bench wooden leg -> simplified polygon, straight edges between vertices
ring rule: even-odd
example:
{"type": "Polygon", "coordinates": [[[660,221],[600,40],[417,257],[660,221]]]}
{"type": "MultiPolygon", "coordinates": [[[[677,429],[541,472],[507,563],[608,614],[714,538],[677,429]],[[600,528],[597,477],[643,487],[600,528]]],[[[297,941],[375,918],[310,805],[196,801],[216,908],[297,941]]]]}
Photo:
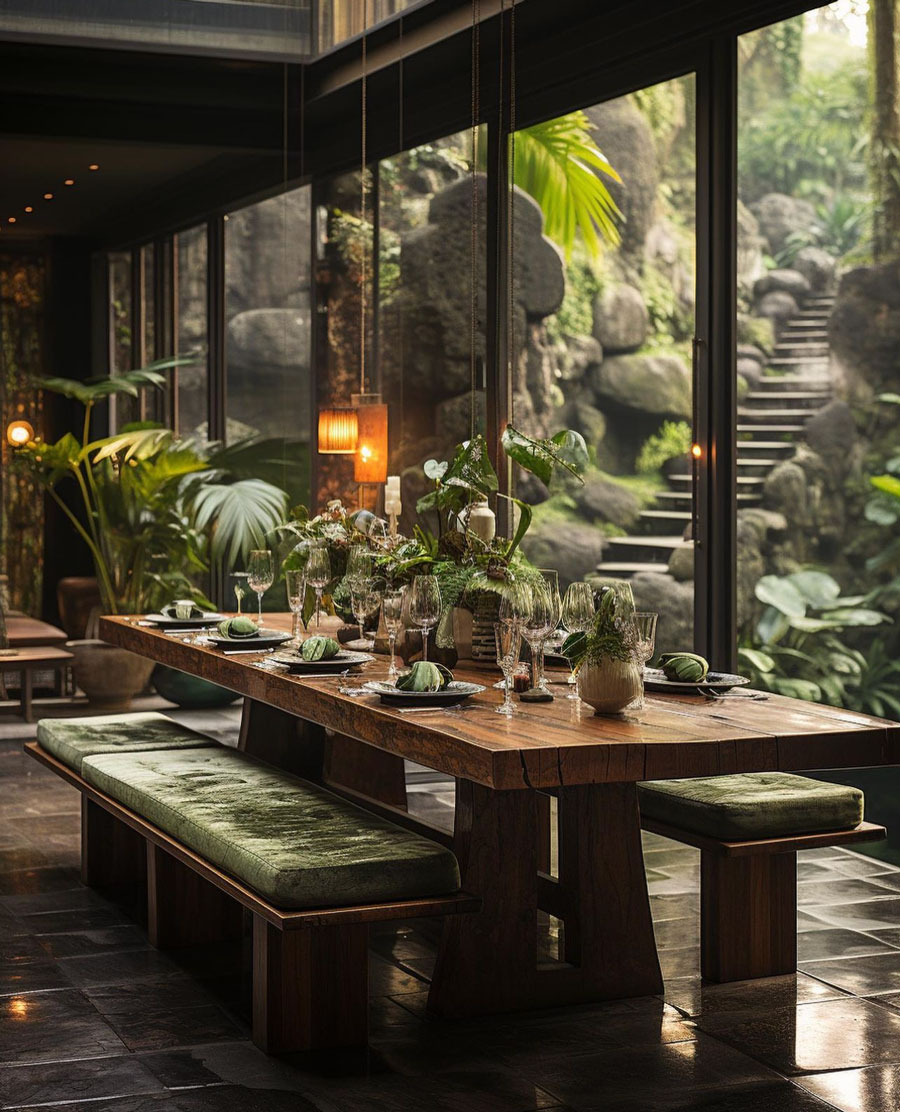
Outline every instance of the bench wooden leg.
{"type": "Polygon", "coordinates": [[[143,884],[146,870],[145,840],[141,835],[83,794],[82,800],[81,877],[83,884],[94,887],[143,884]]]}
{"type": "Polygon", "coordinates": [[[711,852],[701,854],[701,971],[704,977],[714,982],[726,982],[792,973],[796,971],[797,949],[797,891],[796,852],[740,857],[729,857],[711,852]]]}
{"type": "Polygon", "coordinates": [[[155,844],[147,842],[147,897],[149,942],[159,948],[174,948],[241,939],[243,917],[241,905],[155,844]]]}
{"type": "Polygon", "coordinates": [[[368,927],[365,923],[282,931],[257,914],[253,916],[253,1008],[252,1035],[254,1043],[268,1054],[302,1050],[366,1046],[368,1033],[368,927]]]}

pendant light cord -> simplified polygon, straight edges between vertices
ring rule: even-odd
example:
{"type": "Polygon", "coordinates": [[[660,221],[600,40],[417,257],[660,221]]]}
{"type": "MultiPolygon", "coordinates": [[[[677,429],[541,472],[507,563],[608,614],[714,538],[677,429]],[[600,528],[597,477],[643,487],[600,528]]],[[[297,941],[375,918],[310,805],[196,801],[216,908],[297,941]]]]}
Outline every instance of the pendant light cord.
{"type": "Polygon", "coordinates": [[[516,366],[515,349],[515,164],[516,152],[516,0],[510,0],[509,31],[510,46],[509,51],[508,113],[509,117],[509,144],[507,230],[507,247],[508,251],[507,270],[508,304],[507,308],[508,328],[507,342],[509,407],[510,422],[514,423],[515,418],[514,409],[515,396],[514,379],[516,366]]]}
{"type": "Polygon", "coordinates": [[[367,266],[368,240],[366,223],[367,209],[367,43],[368,17],[368,0],[363,0],[363,30],[361,46],[361,173],[360,206],[361,269],[360,314],[360,393],[366,394],[366,334],[368,270],[367,266]]]}
{"type": "Polygon", "coordinates": [[[479,191],[477,158],[478,154],[478,134],[480,111],[480,36],[481,0],[472,0],[471,113],[471,212],[470,331],[470,438],[474,439],[476,432],[478,306],[478,269],[479,191]]]}

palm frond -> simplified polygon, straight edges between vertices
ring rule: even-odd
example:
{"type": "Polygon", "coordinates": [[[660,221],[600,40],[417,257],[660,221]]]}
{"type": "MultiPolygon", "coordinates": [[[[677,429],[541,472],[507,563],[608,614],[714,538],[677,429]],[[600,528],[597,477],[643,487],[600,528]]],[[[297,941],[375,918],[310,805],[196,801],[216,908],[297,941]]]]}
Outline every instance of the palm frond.
{"type": "Polygon", "coordinates": [[[516,134],[514,177],[516,184],[535,199],[542,209],[546,235],[557,243],[569,258],[579,232],[588,252],[596,257],[603,241],[613,246],[621,242],[616,221],[623,216],[607,187],[604,177],[620,183],[619,174],[593,141],[587,116],[581,110],[525,129],[516,134]]]}
{"type": "Polygon", "coordinates": [[[178,356],[152,362],[143,367],[115,375],[81,381],[58,377],[45,377],[34,380],[37,387],[74,399],[84,405],[89,405],[109,396],[123,394],[138,396],[141,388],[162,386],[167,378],[162,372],[176,367],[189,365],[196,362],[196,357],[178,356]]]}
{"type": "Polygon", "coordinates": [[[203,484],[191,493],[191,501],[197,529],[212,529],[211,554],[214,560],[224,558],[232,567],[254,547],[262,547],[267,535],[284,523],[288,499],[283,491],[261,480],[247,479],[229,484],[203,484]]]}

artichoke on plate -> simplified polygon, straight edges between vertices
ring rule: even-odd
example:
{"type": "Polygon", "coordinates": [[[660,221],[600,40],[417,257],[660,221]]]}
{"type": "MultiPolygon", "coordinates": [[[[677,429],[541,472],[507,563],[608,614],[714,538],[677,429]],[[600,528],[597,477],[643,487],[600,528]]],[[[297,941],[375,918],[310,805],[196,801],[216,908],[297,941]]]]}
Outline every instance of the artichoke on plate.
{"type": "Polygon", "coordinates": [[[340,651],[340,645],[334,639],[324,636],[316,635],[309,638],[302,643],[300,650],[300,655],[304,661],[312,662],[333,659],[340,651]]]}
{"type": "Polygon", "coordinates": [[[251,637],[257,635],[259,630],[255,622],[243,614],[225,619],[218,624],[218,632],[224,637],[231,639],[239,639],[251,637]]]}
{"type": "Polygon", "coordinates": [[[705,679],[709,671],[709,665],[706,659],[694,653],[682,652],[669,652],[661,655],[659,659],[660,666],[666,678],[672,681],[691,683],[699,683],[705,679]]]}
{"type": "Polygon", "coordinates": [[[421,692],[435,692],[443,690],[454,679],[451,671],[442,665],[429,661],[417,661],[397,678],[396,685],[397,690],[421,692]]]}

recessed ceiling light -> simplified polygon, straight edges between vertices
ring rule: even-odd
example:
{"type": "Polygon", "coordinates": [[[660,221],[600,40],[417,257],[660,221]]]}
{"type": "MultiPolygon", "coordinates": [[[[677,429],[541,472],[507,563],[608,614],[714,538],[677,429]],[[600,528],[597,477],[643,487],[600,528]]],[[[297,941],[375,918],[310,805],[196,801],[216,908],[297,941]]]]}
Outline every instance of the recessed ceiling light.
{"type": "Polygon", "coordinates": [[[99,164],[93,163],[89,165],[88,169],[91,171],[98,171],[100,167],[99,168],[99,164]]]}
{"type": "Polygon", "coordinates": [[[30,213],[34,211],[32,206],[25,206],[24,210],[26,213],[30,213]]]}
{"type": "Polygon", "coordinates": [[[16,218],[12,216],[8,218],[8,223],[12,224],[16,223],[16,218]]]}
{"type": "Polygon", "coordinates": [[[69,178],[71,179],[65,179],[64,184],[64,185],[69,186],[71,186],[75,184],[74,179],[69,178]]]}
{"type": "Polygon", "coordinates": [[[53,194],[48,192],[43,195],[43,196],[45,200],[49,200],[53,199],[53,194]]]}

